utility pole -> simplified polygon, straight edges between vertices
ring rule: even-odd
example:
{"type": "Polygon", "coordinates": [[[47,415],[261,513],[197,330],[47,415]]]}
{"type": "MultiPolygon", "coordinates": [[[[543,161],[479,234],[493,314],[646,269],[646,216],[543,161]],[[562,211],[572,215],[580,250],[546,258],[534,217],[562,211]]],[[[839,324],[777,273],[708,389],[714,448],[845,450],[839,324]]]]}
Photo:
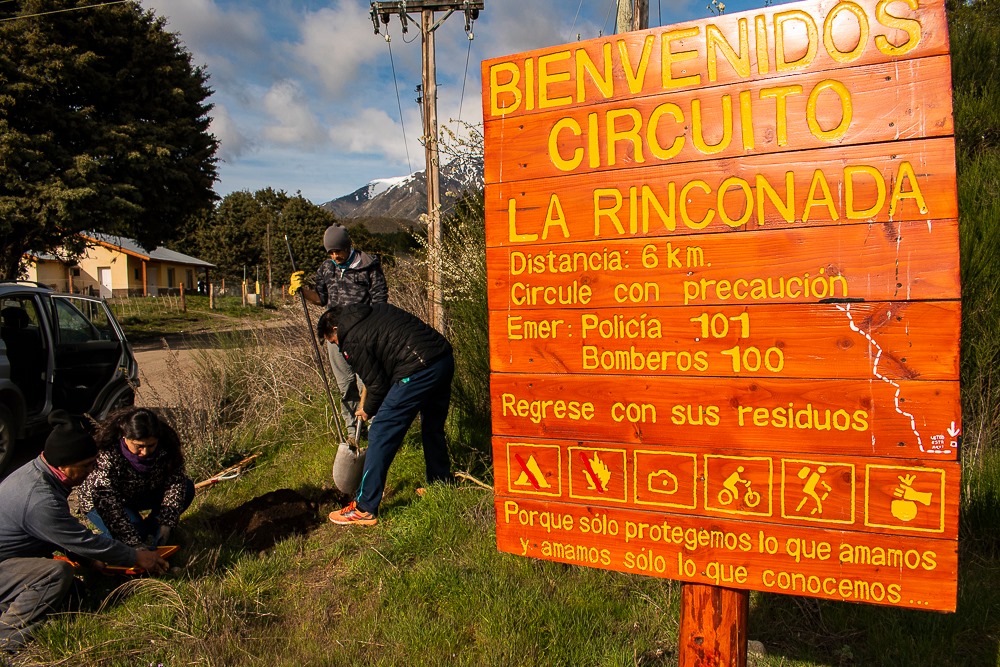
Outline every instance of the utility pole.
{"type": "Polygon", "coordinates": [[[484,8],[484,0],[396,0],[396,1],[371,1],[371,17],[376,35],[380,33],[380,24],[388,26],[392,15],[399,15],[404,35],[408,30],[408,23],[416,21],[407,13],[419,11],[422,42],[422,76],[423,138],[425,150],[425,175],[427,194],[427,213],[429,258],[428,275],[429,280],[428,301],[429,324],[443,334],[445,327],[442,297],[441,250],[443,236],[440,217],[440,191],[437,110],[437,95],[434,34],[437,28],[456,11],[464,12],[466,23],[466,32],[471,34],[472,24],[484,8]],[[433,14],[437,11],[447,12],[435,23],[433,14]]]}
{"type": "Polygon", "coordinates": [[[269,213],[267,224],[266,237],[267,269],[267,299],[273,302],[273,296],[271,254],[271,218],[269,213]]]}
{"type": "Polygon", "coordinates": [[[425,145],[425,176],[427,200],[429,249],[431,254],[428,270],[430,287],[428,297],[428,308],[431,326],[444,333],[444,321],[440,254],[443,241],[440,214],[440,194],[437,111],[437,91],[436,76],[434,14],[432,10],[421,9],[422,54],[422,80],[424,105],[423,122],[423,134],[425,145]]]}
{"type": "Polygon", "coordinates": [[[648,0],[618,0],[618,10],[616,24],[616,34],[619,34],[631,31],[642,30],[648,28],[648,10],[649,12],[648,0]]]}

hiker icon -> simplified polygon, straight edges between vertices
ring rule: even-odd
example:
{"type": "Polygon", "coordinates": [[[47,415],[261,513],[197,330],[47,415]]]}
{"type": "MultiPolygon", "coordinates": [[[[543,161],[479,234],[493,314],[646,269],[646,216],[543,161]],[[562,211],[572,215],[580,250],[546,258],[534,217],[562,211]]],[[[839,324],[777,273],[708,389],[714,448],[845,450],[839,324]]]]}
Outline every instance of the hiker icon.
{"type": "Polygon", "coordinates": [[[811,470],[808,466],[804,466],[797,472],[797,477],[806,480],[802,490],[804,495],[795,510],[797,513],[801,510],[808,500],[812,499],[815,503],[815,507],[810,511],[810,515],[818,514],[822,515],[823,511],[822,501],[826,499],[830,494],[833,489],[824,481],[822,481],[822,475],[827,472],[827,467],[823,465],[819,465],[815,470],[811,470]],[[824,488],[818,489],[819,485],[824,488]]]}
{"type": "Polygon", "coordinates": [[[744,479],[740,476],[745,470],[744,466],[738,466],[736,470],[727,478],[723,484],[723,488],[718,494],[718,500],[721,505],[728,505],[732,503],[740,497],[740,491],[739,484],[743,484],[745,488],[742,501],[745,505],[752,508],[757,506],[760,502],[761,498],[761,494],[751,489],[751,481],[744,479]]]}

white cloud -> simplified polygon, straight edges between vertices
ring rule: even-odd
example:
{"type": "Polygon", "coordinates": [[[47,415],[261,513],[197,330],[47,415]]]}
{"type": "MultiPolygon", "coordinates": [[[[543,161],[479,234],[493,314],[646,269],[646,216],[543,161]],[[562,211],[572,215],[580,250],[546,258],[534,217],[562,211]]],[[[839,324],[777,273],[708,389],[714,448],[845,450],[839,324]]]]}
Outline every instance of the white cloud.
{"type": "Polygon", "coordinates": [[[245,135],[237,126],[225,105],[216,104],[211,113],[212,119],[209,130],[219,141],[220,145],[218,156],[224,163],[238,158],[246,153],[254,147],[252,140],[245,135]]]}
{"type": "Polygon", "coordinates": [[[365,27],[371,25],[365,6],[349,0],[338,0],[333,7],[305,14],[300,25],[302,41],[292,47],[292,52],[317,74],[327,92],[334,94],[342,93],[348,84],[362,73],[362,69],[384,48],[378,39],[365,27]]]}
{"type": "Polygon", "coordinates": [[[351,153],[380,155],[391,161],[402,165],[410,163],[415,170],[424,167],[423,148],[418,144],[422,130],[419,113],[415,112],[406,119],[407,141],[403,142],[403,128],[382,109],[366,108],[353,117],[341,121],[329,130],[329,137],[335,147],[351,153]]]}
{"type": "Polygon", "coordinates": [[[222,9],[214,0],[143,0],[144,6],[154,10],[158,15],[166,17],[168,30],[179,33],[188,49],[200,57],[195,60],[208,60],[208,54],[234,51],[246,54],[259,50],[260,44],[266,42],[266,36],[258,13],[244,4],[233,10],[222,9]]]}
{"type": "Polygon", "coordinates": [[[278,123],[263,128],[263,134],[266,139],[280,144],[295,145],[305,149],[314,149],[325,142],[325,133],[320,123],[309,107],[309,99],[297,81],[283,80],[275,83],[264,96],[263,105],[265,112],[278,123]]]}

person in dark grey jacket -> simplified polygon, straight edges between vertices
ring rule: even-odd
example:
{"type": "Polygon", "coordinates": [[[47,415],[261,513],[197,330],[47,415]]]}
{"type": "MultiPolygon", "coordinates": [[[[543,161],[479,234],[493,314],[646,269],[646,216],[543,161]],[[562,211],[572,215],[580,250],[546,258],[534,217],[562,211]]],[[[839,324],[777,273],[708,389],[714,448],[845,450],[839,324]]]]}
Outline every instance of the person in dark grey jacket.
{"type": "MultiPolygon", "coordinates": [[[[320,265],[311,286],[304,284],[304,271],[297,271],[291,275],[289,293],[293,295],[300,289],[307,300],[317,305],[331,307],[359,304],[386,303],[388,299],[388,289],[379,258],[353,248],[347,229],[339,225],[332,225],[324,232],[324,247],[331,257],[320,265]]],[[[356,414],[360,401],[360,389],[357,383],[357,374],[344,359],[335,343],[328,343],[328,354],[341,395],[341,411],[349,440],[356,442],[358,425],[356,414]]]]}
{"type": "Polygon", "coordinates": [[[33,628],[67,596],[73,576],[73,568],[68,562],[51,558],[57,549],[74,558],[80,557],[92,560],[99,569],[105,564],[140,567],[154,574],[166,571],[169,564],[154,551],[137,550],[107,536],[93,533],[69,513],[68,496],[72,488],[80,484],[95,466],[97,450],[92,436],[83,430],[78,421],[62,410],[54,410],[48,419],[54,428],[46,441],[43,453],[8,476],[0,485],[0,650],[15,652],[26,642],[33,628]]]}
{"type": "Polygon", "coordinates": [[[346,507],[329,515],[330,521],[343,525],[375,525],[385,486],[387,471],[418,411],[421,416],[421,431],[428,482],[451,481],[450,460],[445,439],[444,427],[450,401],[454,362],[452,346],[441,334],[418,318],[390,304],[358,305],[332,308],[321,317],[317,326],[320,337],[335,343],[366,385],[367,395],[357,414],[363,420],[371,419],[368,448],[361,483],[355,500],[346,507]]]}

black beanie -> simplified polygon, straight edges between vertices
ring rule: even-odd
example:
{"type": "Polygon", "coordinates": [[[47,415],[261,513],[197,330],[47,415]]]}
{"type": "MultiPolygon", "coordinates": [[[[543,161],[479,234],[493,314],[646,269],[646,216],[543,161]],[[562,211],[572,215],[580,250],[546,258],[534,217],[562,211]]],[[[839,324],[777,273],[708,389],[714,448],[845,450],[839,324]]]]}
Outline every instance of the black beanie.
{"type": "Polygon", "coordinates": [[[66,410],[52,410],[48,418],[48,423],[54,428],[45,441],[44,454],[46,462],[53,467],[72,465],[96,456],[97,452],[96,444],[91,434],[85,431],[79,421],[71,416],[66,410]]]}
{"type": "Polygon", "coordinates": [[[343,227],[339,225],[332,225],[325,230],[324,239],[324,246],[328,253],[337,250],[345,250],[351,247],[351,241],[348,231],[343,227]]]}

